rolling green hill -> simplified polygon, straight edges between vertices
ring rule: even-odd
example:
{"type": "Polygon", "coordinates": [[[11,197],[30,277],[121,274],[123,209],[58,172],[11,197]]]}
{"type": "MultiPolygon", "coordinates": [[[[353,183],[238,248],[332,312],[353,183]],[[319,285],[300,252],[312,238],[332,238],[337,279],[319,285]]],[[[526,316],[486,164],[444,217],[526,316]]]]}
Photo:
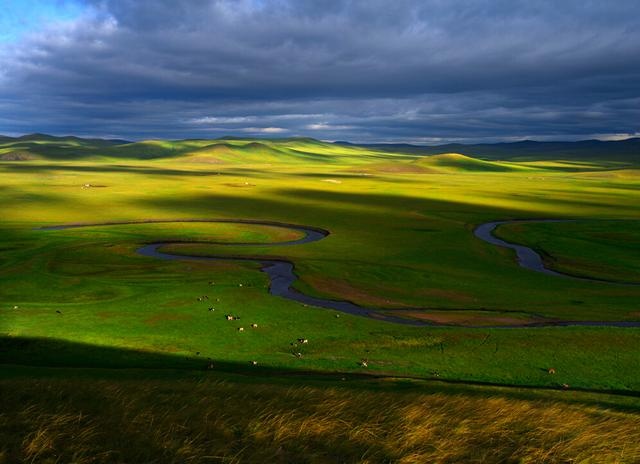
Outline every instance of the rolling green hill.
{"type": "MultiPolygon", "coordinates": [[[[172,160],[201,163],[210,163],[299,162],[338,162],[357,155],[358,159],[350,160],[356,162],[363,162],[387,158],[389,154],[367,148],[343,146],[308,138],[258,139],[244,139],[229,137],[213,140],[201,139],[179,140],[149,140],[134,142],[118,140],[84,139],[76,137],[57,137],[41,134],[33,134],[16,138],[6,137],[0,138],[0,160],[9,161],[49,160],[54,161],[88,160],[93,161],[108,160],[172,160]]],[[[408,158],[404,155],[397,155],[398,159],[408,158]]]]}
{"type": "MultiPolygon", "coordinates": [[[[362,144],[359,146],[383,151],[424,156],[452,153],[461,153],[471,157],[475,157],[492,160],[530,161],[543,160],[585,160],[604,159],[635,164],[640,164],[640,138],[631,138],[624,140],[612,141],[589,140],[573,142],[540,142],[528,140],[511,143],[467,144],[449,144],[433,146],[427,146],[407,144],[362,144]]],[[[336,142],[344,146],[354,146],[347,142],[336,142]]]]}
{"type": "Polygon", "coordinates": [[[506,171],[524,167],[513,163],[547,162],[606,161],[627,165],[640,165],[640,137],[619,141],[540,142],[528,141],[509,143],[465,145],[461,144],[450,144],[438,146],[424,146],[405,144],[363,144],[357,145],[346,142],[333,143],[302,137],[271,139],[224,137],[216,139],[162,140],[133,141],[81,138],[72,136],[58,137],[42,134],[31,134],[19,137],[0,136],[0,161],[26,161],[40,159],[57,161],[86,159],[91,160],[136,159],[140,160],[171,159],[200,163],[213,163],[294,162],[303,161],[336,163],[341,162],[359,163],[393,161],[416,161],[416,157],[426,158],[416,163],[424,167],[430,166],[478,171],[506,171]],[[487,164],[488,161],[508,161],[511,163],[487,164]]]}
{"type": "Polygon", "coordinates": [[[420,159],[417,164],[423,166],[427,166],[439,168],[444,168],[463,171],[494,172],[505,172],[529,169],[525,166],[518,165],[517,163],[509,163],[483,160],[456,153],[449,153],[445,154],[434,155],[420,159]]]}
{"type": "Polygon", "coordinates": [[[64,160],[89,159],[95,159],[103,152],[111,147],[128,143],[121,140],[97,139],[86,139],[73,136],[57,137],[44,134],[30,134],[19,137],[10,137],[0,136],[0,160],[9,161],[25,161],[37,159],[64,160]]]}

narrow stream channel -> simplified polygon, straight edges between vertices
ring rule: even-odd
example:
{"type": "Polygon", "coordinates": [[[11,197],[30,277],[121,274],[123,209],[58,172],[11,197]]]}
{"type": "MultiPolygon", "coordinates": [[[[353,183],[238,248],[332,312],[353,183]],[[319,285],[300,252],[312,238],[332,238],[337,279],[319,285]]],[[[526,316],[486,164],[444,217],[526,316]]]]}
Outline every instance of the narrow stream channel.
{"type": "MultiPolygon", "coordinates": [[[[294,262],[284,259],[272,259],[256,257],[198,256],[167,253],[160,250],[163,246],[181,244],[193,244],[198,242],[180,242],[173,241],[149,243],[139,248],[135,251],[142,256],[165,260],[219,261],[248,261],[261,263],[261,271],[267,274],[270,282],[269,294],[301,303],[305,305],[334,310],[353,315],[398,324],[414,326],[441,326],[475,328],[519,328],[581,326],[622,327],[640,327],[640,321],[547,321],[525,322],[521,324],[503,325],[493,327],[487,326],[459,326],[394,316],[387,313],[391,310],[383,308],[365,307],[346,300],[336,300],[311,296],[294,289],[293,285],[297,279],[294,262]]],[[[289,246],[305,244],[319,241],[330,235],[329,231],[320,228],[272,221],[264,221],[240,219],[184,219],[182,220],[155,220],[103,223],[93,223],[73,224],[44,227],[40,230],[60,230],[76,228],[156,223],[168,223],[191,222],[248,224],[278,227],[305,233],[302,238],[290,241],[269,243],[232,243],[200,242],[201,243],[235,246],[289,246]]],[[[496,221],[479,225],[474,232],[476,237],[494,245],[514,249],[517,253],[519,265],[531,270],[559,277],[573,277],[546,268],[539,254],[527,247],[507,242],[495,237],[492,233],[499,225],[518,221],[496,221]]],[[[402,308],[407,310],[422,311],[430,311],[424,308],[402,308]]],[[[505,311],[485,311],[489,314],[504,313],[505,311]]],[[[561,222],[561,220],[541,220],[540,222],[561,222]]],[[[467,311],[482,312],[478,310],[467,311]]]]}

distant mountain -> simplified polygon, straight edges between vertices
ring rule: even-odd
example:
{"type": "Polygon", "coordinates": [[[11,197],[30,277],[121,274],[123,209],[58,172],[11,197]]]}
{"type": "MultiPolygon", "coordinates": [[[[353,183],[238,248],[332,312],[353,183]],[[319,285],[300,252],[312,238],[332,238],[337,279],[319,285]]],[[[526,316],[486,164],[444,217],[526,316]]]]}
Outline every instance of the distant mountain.
{"type": "Polygon", "coordinates": [[[501,160],[524,161],[556,159],[605,159],[615,161],[640,162],[640,138],[630,138],[625,140],[615,141],[588,140],[573,142],[540,142],[528,140],[508,143],[472,144],[448,144],[433,146],[429,146],[406,144],[352,144],[348,142],[334,142],[339,145],[352,147],[359,146],[364,148],[390,152],[418,155],[437,155],[449,153],[460,153],[472,157],[490,160],[501,160]]]}

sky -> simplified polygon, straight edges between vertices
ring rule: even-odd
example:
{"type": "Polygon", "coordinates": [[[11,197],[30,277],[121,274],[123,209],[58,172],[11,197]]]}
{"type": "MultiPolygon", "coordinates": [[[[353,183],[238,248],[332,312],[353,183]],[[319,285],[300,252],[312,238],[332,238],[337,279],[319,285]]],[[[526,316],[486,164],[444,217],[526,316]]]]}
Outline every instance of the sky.
{"type": "Polygon", "coordinates": [[[400,142],[429,144],[535,140],[621,139],[640,135],[640,0],[197,0],[0,0],[0,134],[13,135],[36,132],[51,134],[126,138],[132,140],[152,138],[214,138],[229,135],[252,137],[307,137],[358,142],[400,142]]]}

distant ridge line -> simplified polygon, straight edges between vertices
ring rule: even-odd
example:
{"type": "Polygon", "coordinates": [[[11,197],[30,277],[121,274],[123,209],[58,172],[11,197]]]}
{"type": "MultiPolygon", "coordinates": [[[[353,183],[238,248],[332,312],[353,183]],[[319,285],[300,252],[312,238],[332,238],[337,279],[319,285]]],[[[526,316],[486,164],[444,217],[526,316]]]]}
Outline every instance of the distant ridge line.
{"type": "Polygon", "coordinates": [[[285,149],[298,155],[296,144],[303,147],[306,154],[323,153],[322,147],[349,150],[349,155],[357,156],[360,151],[419,156],[425,156],[457,153],[487,161],[537,161],[554,160],[575,161],[604,160],[636,165],[640,164],[640,136],[621,140],[603,141],[594,139],[578,141],[540,141],[526,140],[515,142],[482,143],[474,144],[452,143],[432,146],[406,143],[368,143],[358,144],[345,141],[328,142],[306,137],[286,137],[280,138],[227,136],[216,138],[169,140],[154,139],[139,141],[131,141],[119,139],[85,138],[74,136],[54,136],[37,132],[16,137],[0,136],[0,147],[3,151],[3,160],[26,159],[33,155],[54,159],[75,159],[94,155],[121,158],[151,159],[178,155],[196,151],[203,146],[194,146],[192,142],[210,142],[211,146],[224,143],[241,144],[234,148],[257,154],[268,145],[273,150],[285,149]]]}
{"type": "Polygon", "coordinates": [[[432,145],[426,144],[399,142],[356,143],[344,140],[329,142],[323,142],[322,140],[304,136],[288,137],[248,137],[229,135],[212,138],[192,138],[174,139],[154,138],[138,140],[131,140],[103,137],[83,137],[72,135],[57,136],[38,132],[15,136],[0,135],[0,141],[22,141],[73,140],[116,142],[121,144],[142,142],[150,140],[171,141],[205,140],[218,141],[228,140],[233,141],[304,141],[359,147],[402,147],[420,149],[437,149],[463,147],[482,147],[515,146],[591,145],[598,144],[606,145],[625,144],[629,143],[633,144],[640,143],[640,137],[631,137],[619,140],[610,140],[588,139],[573,141],[539,141],[528,139],[518,141],[502,142],[460,143],[447,143],[432,145]]]}

